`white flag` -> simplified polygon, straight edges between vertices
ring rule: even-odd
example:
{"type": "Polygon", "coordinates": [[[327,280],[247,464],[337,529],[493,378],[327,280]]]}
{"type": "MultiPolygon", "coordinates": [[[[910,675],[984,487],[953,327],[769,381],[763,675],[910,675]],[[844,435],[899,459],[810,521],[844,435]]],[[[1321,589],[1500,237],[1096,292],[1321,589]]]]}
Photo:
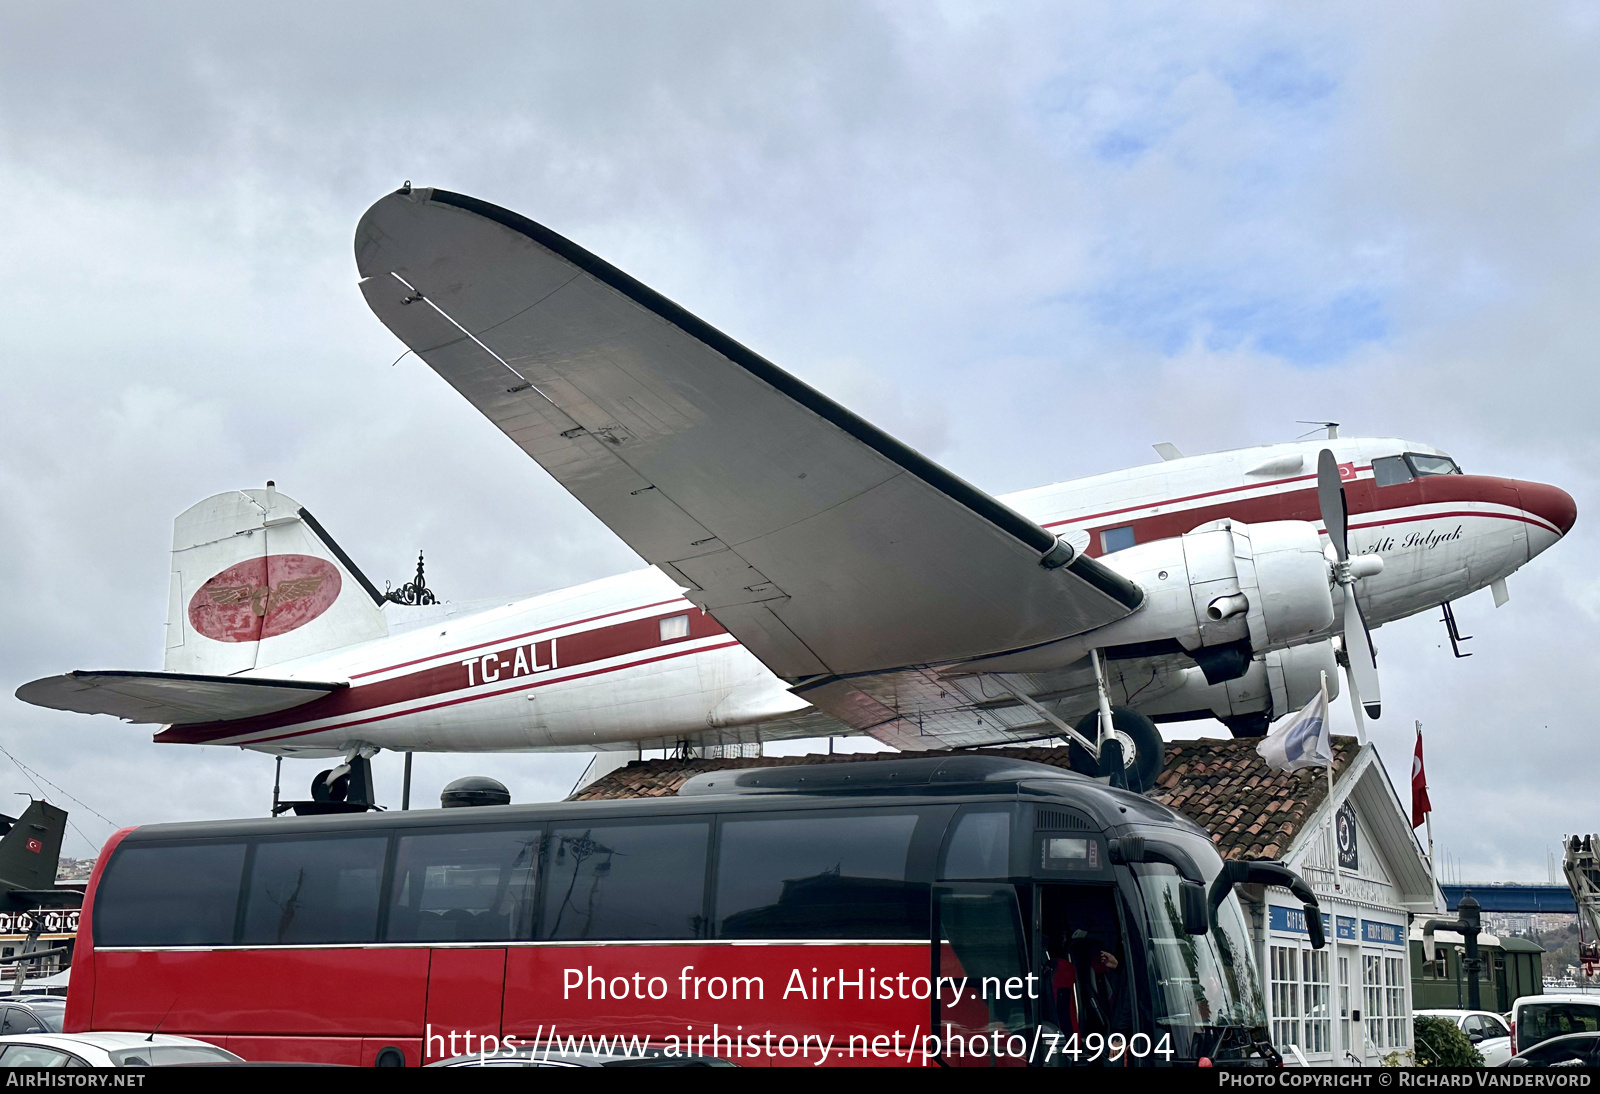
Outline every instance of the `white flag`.
{"type": "Polygon", "coordinates": [[[1288,718],[1259,743],[1256,750],[1270,768],[1290,773],[1304,768],[1331,766],[1333,759],[1328,713],[1328,699],[1325,682],[1318,695],[1302,710],[1288,718]]]}

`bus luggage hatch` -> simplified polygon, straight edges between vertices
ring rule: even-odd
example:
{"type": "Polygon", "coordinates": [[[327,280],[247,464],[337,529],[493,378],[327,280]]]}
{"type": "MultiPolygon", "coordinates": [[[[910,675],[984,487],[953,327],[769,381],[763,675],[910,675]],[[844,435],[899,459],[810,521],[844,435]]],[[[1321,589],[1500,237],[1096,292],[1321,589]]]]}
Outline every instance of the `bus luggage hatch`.
{"type": "Polygon", "coordinates": [[[496,1039],[490,1046],[491,1052],[499,1043],[507,950],[503,948],[438,948],[431,951],[426,1009],[425,1062],[480,1051],[481,1038],[487,1035],[496,1039]]]}

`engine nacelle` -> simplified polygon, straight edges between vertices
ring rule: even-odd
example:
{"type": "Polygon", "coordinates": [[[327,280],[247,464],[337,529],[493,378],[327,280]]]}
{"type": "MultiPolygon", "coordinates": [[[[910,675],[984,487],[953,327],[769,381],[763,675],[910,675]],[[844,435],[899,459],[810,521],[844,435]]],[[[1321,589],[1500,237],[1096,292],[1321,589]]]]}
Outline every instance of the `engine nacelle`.
{"type": "Polygon", "coordinates": [[[1259,653],[1298,644],[1332,627],[1334,619],[1329,570],[1315,525],[1300,520],[1250,524],[1224,519],[1179,536],[1199,641],[1192,643],[1176,635],[1186,648],[1220,645],[1248,638],[1250,650],[1259,653]]]}
{"type": "Polygon", "coordinates": [[[1239,678],[1215,684],[1208,683],[1199,667],[1186,670],[1182,685],[1139,704],[1141,711],[1155,718],[1164,715],[1196,715],[1207,712],[1220,719],[1263,713],[1275,719],[1305,706],[1315,697],[1326,678],[1330,699],[1338,697],[1340,683],[1331,640],[1325,639],[1267,653],[1251,661],[1246,672],[1239,678]]]}
{"type": "Polygon", "coordinates": [[[1242,677],[1261,654],[1302,644],[1331,631],[1335,618],[1330,569],[1315,525],[1305,521],[1287,521],[1250,524],[1223,519],[1178,537],[1137,545],[1101,558],[1102,563],[1139,584],[1146,594],[1143,605],[1132,614],[1096,630],[1045,646],[971,663],[982,671],[1041,672],[1075,663],[1094,649],[1106,650],[1111,657],[1178,653],[1174,641],[1198,663],[1211,685],[1242,677]]]}

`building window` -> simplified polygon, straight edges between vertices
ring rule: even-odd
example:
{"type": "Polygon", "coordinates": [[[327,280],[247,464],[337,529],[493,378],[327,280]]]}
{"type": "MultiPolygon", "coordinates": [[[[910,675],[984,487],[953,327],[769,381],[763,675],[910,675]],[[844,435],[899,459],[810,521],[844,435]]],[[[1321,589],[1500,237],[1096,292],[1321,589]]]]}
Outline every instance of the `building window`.
{"type": "Polygon", "coordinates": [[[1130,548],[1136,544],[1136,537],[1135,530],[1131,525],[1115,528],[1105,529],[1100,532],[1100,537],[1102,554],[1108,554],[1130,548]]]}
{"type": "Polygon", "coordinates": [[[1331,1051],[1331,1026],[1329,1010],[1330,997],[1329,978],[1329,956],[1326,950],[1300,950],[1302,962],[1302,1012],[1304,1020],[1304,1041],[1301,1046],[1306,1053],[1326,1053],[1331,1051]]]}
{"type": "Polygon", "coordinates": [[[1408,1043],[1405,991],[1405,960],[1399,957],[1384,957],[1385,1007],[1387,1026],[1387,1048],[1400,1049],[1406,1047],[1408,1043]]]}
{"type": "Polygon", "coordinates": [[[1382,958],[1379,954],[1363,954],[1363,1017],[1365,1038],[1377,1049],[1384,1048],[1382,958]]]}
{"type": "Polygon", "coordinates": [[[1291,1045],[1302,1046],[1300,1020],[1300,965],[1298,948],[1290,946],[1270,946],[1270,986],[1272,1001],[1272,1039],[1279,1051],[1285,1050],[1291,1045]]]}
{"type": "Polygon", "coordinates": [[[662,642],[686,638],[689,636],[689,618],[687,614],[683,614],[659,619],[659,637],[662,642]]]}

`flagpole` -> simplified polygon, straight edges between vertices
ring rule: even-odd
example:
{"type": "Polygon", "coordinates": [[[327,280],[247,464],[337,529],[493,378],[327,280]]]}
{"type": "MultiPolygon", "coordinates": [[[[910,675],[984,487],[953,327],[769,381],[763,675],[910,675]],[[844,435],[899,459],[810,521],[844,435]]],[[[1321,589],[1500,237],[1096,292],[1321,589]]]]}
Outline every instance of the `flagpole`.
{"type": "MultiPolygon", "coordinates": [[[[1328,787],[1328,835],[1331,857],[1330,859],[1334,874],[1334,888],[1336,892],[1342,891],[1342,873],[1339,857],[1336,830],[1335,789],[1332,758],[1325,768],[1328,787]]],[[[1320,675],[1324,698],[1326,693],[1327,674],[1323,670],[1320,675]]]]}
{"type": "MultiPolygon", "coordinates": [[[[1424,812],[1428,843],[1428,860],[1430,872],[1436,885],[1438,881],[1434,855],[1434,842],[1431,824],[1431,800],[1429,801],[1430,808],[1424,812]]],[[[1421,725],[1420,720],[1415,720],[1416,733],[1420,739],[1421,725]]]]}

